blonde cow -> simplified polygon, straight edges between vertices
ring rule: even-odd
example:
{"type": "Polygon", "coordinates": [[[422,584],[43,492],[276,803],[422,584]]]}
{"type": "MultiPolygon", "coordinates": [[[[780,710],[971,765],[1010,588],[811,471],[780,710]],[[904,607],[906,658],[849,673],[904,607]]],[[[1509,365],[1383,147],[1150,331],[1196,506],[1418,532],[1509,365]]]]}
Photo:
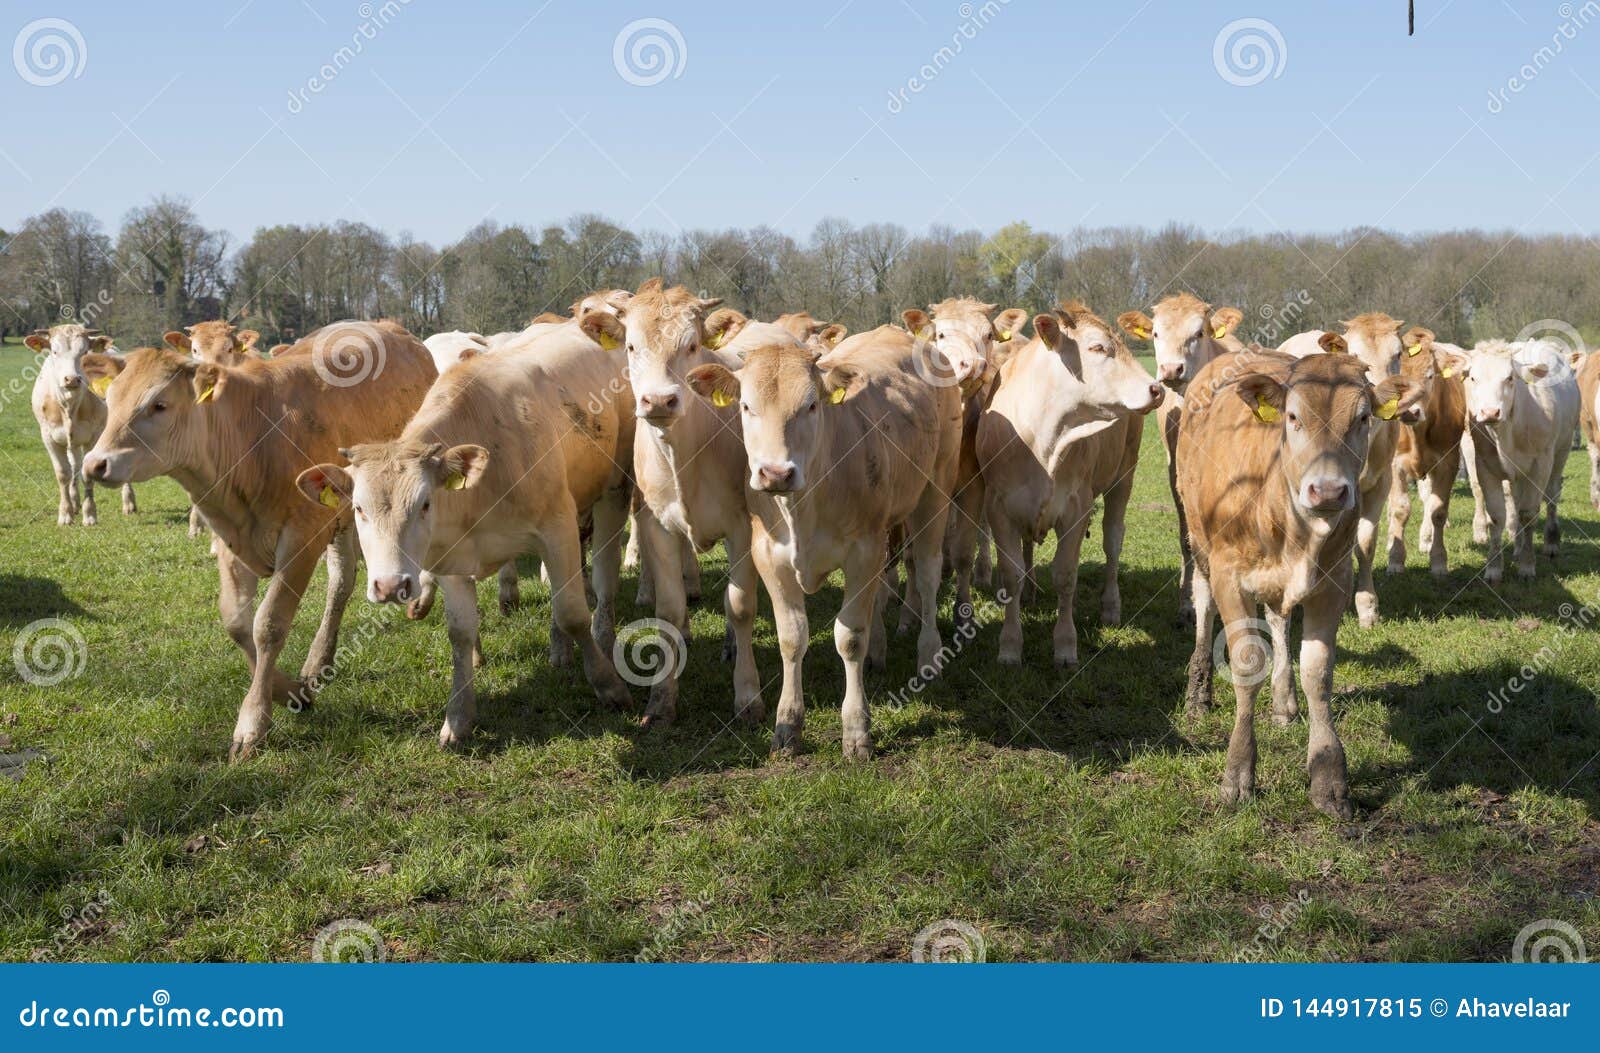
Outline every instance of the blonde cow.
{"type": "MultiPolygon", "coordinates": [[[[84,470],[86,455],[101,434],[107,419],[106,404],[92,379],[84,373],[84,356],[104,352],[112,346],[110,337],[76,324],[66,324],[30,333],[23,342],[31,350],[42,355],[31,396],[31,406],[58,485],[58,524],[68,526],[81,511],[83,525],[98,524],[93,477],[84,470]]],[[[131,484],[122,485],[122,513],[131,514],[138,512],[131,484]]]]}
{"type": "Polygon", "coordinates": [[[1418,549],[1428,552],[1431,572],[1437,578],[1449,572],[1444,537],[1453,486],[1460,466],[1465,425],[1465,395],[1461,377],[1439,361],[1438,352],[1460,349],[1436,341],[1433,331],[1415,325],[1404,334],[1400,374],[1420,386],[1422,394],[1398,418],[1402,426],[1398,431],[1390,496],[1388,574],[1398,573],[1404,569],[1406,554],[1404,534],[1410,513],[1409,485],[1415,482],[1423,514],[1418,528],[1418,549]]]}

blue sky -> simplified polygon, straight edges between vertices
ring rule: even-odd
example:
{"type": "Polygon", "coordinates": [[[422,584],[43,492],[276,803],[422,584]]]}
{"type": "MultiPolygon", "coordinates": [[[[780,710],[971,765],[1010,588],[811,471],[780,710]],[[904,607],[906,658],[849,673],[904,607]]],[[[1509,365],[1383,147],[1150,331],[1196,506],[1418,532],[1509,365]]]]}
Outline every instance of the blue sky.
{"type": "MultiPolygon", "coordinates": [[[[1590,233],[1600,227],[1600,5],[1418,0],[1418,36],[1406,38],[1404,0],[1303,3],[930,3],[824,0],[815,5],[680,3],[393,1],[387,14],[352,0],[243,0],[148,4],[51,1],[4,4],[0,41],[13,40],[13,69],[0,68],[0,227],[54,205],[96,212],[113,230],[125,211],[162,192],[188,195],[204,222],[243,238],[261,224],[346,218],[444,243],[483,219],[542,224],[591,210],[633,227],[665,230],[766,224],[803,237],[821,217],[991,229],[1019,217],[1047,229],[1186,221],[1214,231],[1331,231],[1369,223],[1409,232],[1457,227],[1590,233]],[[613,49],[625,27],[648,18],[634,33],[666,40],[675,76],[640,85],[619,74],[613,49]],[[68,21],[83,41],[66,40],[80,74],[44,86],[57,72],[32,60],[26,27],[46,17],[68,21]],[[1251,69],[1227,63],[1227,40],[1254,34],[1272,54],[1260,83],[1230,84],[1213,60],[1219,32],[1242,18],[1269,22],[1224,38],[1223,66],[1234,80],[1253,80],[1251,69]],[[307,85],[329,63],[343,66],[317,91],[307,85]],[[1525,63],[1537,68],[1519,91],[1507,86],[1525,63]],[[934,71],[919,91],[907,85],[926,65],[934,71]]],[[[652,79],[650,68],[628,64],[625,39],[622,65],[633,81],[652,79]]]]}

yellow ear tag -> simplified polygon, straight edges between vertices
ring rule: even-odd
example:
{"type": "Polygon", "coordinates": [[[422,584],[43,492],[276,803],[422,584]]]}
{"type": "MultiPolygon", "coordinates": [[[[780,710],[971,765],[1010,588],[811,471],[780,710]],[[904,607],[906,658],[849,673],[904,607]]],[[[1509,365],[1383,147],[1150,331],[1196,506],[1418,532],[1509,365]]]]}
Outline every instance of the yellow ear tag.
{"type": "Polygon", "coordinates": [[[705,345],[708,349],[715,350],[719,348],[726,334],[726,330],[709,335],[705,341],[705,345]]]}
{"type": "Polygon", "coordinates": [[[1258,399],[1254,412],[1256,417],[1264,423],[1276,423],[1280,417],[1279,412],[1261,395],[1258,399]]]}
{"type": "Polygon", "coordinates": [[[1215,327],[1213,335],[1215,339],[1220,339],[1226,336],[1227,332],[1227,325],[1215,327]]]}
{"type": "Polygon", "coordinates": [[[1394,397],[1383,403],[1378,407],[1377,412],[1380,418],[1384,420],[1394,420],[1398,415],[1398,397],[1394,397]]]}
{"type": "Polygon", "coordinates": [[[1134,327],[1132,331],[1135,336],[1140,339],[1144,339],[1150,337],[1150,331],[1142,327],[1134,327]]]}
{"type": "Polygon", "coordinates": [[[733,401],[732,396],[718,388],[711,393],[711,400],[714,406],[721,408],[725,408],[731,405],[733,401]]]}
{"type": "Polygon", "coordinates": [[[1413,357],[1420,353],[1421,349],[1421,343],[1417,344],[1411,345],[1406,348],[1408,355],[1413,357]]]}
{"type": "Polygon", "coordinates": [[[321,489],[319,496],[320,503],[328,508],[337,509],[340,504],[340,499],[332,487],[325,484],[321,489]]]}
{"type": "Polygon", "coordinates": [[[466,484],[464,475],[460,473],[453,473],[445,479],[444,485],[446,489],[456,491],[464,489],[466,484]]]}
{"type": "Polygon", "coordinates": [[[1010,340],[1012,336],[1011,330],[1000,330],[997,335],[997,342],[1006,342],[1010,340]]]}
{"type": "Polygon", "coordinates": [[[603,350],[611,351],[619,347],[620,343],[617,339],[606,332],[602,331],[597,337],[597,341],[603,350]]]}
{"type": "Polygon", "coordinates": [[[1454,372],[1453,367],[1447,366],[1443,366],[1441,372],[1441,376],[1446,379],[1451,378],[1454,372]]]}
{"type": "Polygon", "coordinates": [[[842,403],[845,399],[846,393],[845,388],[841,387],[833,390],[830,394],[830,402],[836,405],[842,403]]]}
{"type": "Polygon", "coordinates": [[[213,400],[216,388],[214,384],[200,393],[196,400],[198,404],[213,400]]]}
{"type": "Polygon", "coordinates": [[[104,399],[115,378],[110,376],[98,377],[90,383],[91,390],[98,396],[104,399]]]}

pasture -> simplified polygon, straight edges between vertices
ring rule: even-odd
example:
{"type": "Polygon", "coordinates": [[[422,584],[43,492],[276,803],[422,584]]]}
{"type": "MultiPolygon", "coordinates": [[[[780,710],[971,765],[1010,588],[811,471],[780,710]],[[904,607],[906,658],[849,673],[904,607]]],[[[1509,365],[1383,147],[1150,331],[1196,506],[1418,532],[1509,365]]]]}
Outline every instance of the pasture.
{"type": "MultiPolygon", "coordinates": [[[[1274,729],[1258,703],[1260,798],[1237,810],[1217,803],[1233,691],[1219,675],[1216,709],[1198,721],[1182,715],[1191,632],[1177,626],[1178,549],[1161,451],[1149,422],[1122,565],[1125,625],[1098,626],[1099,524],[1086,544],[1077,605],[1082,665],[1061,671],[1050,663],[1054,602],[1047,570],[1025,619],[1025,666],[1002,670],[993,660],[1000,624],[992,606],[979,605],[979,631],[935,684],[913,692],[914,641],[891,639],[888,670],[869,676],[877,759],[863,766],[840,757],[834,586],[812,598],[805,750],[792,760],[767,756],[779,669],[767,597],[755,633],[769,720],[759,729],[731,723],[731,667],[721,661],[721,554],[708,559],[675,726],[641,733],[642,687],[632,712],[598,711],[579,670],[549,667],[546,591],[525,573],[523,609],[502,617],[486,580],[478,732],[463,754],[441,753],[435,739],[451,677],[442,611],[414,624],[357,596],[345,618],[339,671],[309,713],[280,713],[260,756],[230,767],[226,751],[247,671],[217,620],[216,571],[205,541],[186,538],[187,496],[165,478],[137,486],[140,514],[124,518],[108,495],[95,528],[56,526],[54,486],[20,378],[33,356],[9,344],[0,361],[0,754],[42,751],[16,782],[0,778],[0,958],[77,960],[306,960],[323,925],[350,917],[375,926],[391,960],[907,960],[918,930],[947,918],[976,927],[987,959],[1501,960],[1526,924],[1552,918],[1600,939],[1600,635],[1584,617],[1600,599],[1600,516],[1587,504],[1587,458],[1568,460],[1562,556],[1533,582],[1485,586],[1464,482],[1451,509],[1449,579],[1433,581],[1411,537],[1407,571],[1379,581],[1382,622],[1363,631],[1349,614],[1340,629],[1334,713],[1349,756],[1354,822],[1332,822],[1307,803],[1304,723],[1274,729]],[[11,658],[19,633],[51,617],[82,635],[68,678],[50,687],[27,682],[11,658]]],[[[310,641],[323,585],[320,570],[282,664],[296,669],[310,641]]],[[[645,617],[625,576],[617,623],[645,617]]]]}

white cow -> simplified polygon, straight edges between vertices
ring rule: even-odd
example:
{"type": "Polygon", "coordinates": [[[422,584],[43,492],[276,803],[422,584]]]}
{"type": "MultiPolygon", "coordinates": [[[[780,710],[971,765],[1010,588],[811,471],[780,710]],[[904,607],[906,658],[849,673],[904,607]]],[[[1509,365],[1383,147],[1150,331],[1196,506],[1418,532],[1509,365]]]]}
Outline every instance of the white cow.
{"type": "Polygon", "coordinates": [[[488,339],[476,332],[466,332],[457,330],[437,333],[422,341],[434,360],[437,371],[441,374],[449,367],[468,357],[485,352],[488,348],[488,339]]]}
{"type": "MultiPolygon", "coordinates": [[[[32,408],[59,487],[58,524],[69,526],[80,509],[84,526],[98,523],[93,481],[82,473],[83,459],[100,436],[108,416],[101,392],[94,391],[81,366],[85,353],[109,351],[112,339],[74,323],[34,332],[25,338],[26,347],[43,355],[32,393],[32,408]]],[[[134,514],[137,510],[131,483],[121,486],[123,514],[134,514]]]]}

